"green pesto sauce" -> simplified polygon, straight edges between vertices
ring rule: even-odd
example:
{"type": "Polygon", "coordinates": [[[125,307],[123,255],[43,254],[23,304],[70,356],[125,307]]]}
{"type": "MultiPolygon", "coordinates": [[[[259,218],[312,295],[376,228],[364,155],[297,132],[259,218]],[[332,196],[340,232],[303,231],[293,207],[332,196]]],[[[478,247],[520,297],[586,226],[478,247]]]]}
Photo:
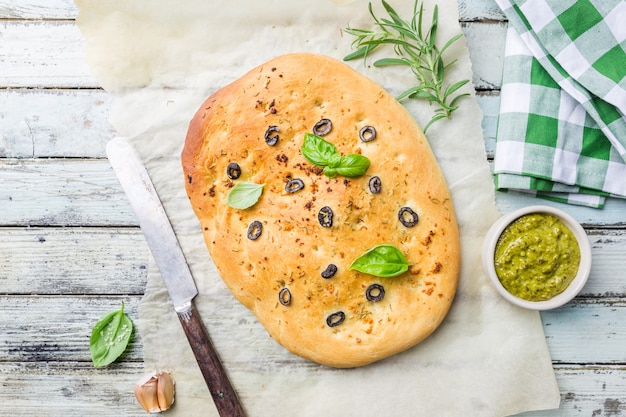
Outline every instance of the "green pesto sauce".
{"type": "Polygon", "coordinates": [[[495,254],[495,267],[498,278],[507,291],[520,298],[531,301],[541,301],[550,299],[564,291],[577,274],[581,256],[579,246],[573,233],[561,220],[551,214],[530,214],[521,217],[510,224],[502,233],[496,245],[495,254]]]}

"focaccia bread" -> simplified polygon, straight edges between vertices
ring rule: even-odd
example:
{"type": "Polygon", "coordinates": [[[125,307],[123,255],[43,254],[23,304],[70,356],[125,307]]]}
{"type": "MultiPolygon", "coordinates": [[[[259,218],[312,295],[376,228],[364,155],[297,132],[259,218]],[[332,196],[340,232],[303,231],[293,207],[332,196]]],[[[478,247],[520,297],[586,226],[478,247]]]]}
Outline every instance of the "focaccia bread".
{"type": "Polygon", "coordinates": [[[325,56],[303,53],[280,56],[260,66],[211,95],[198,110],[190,124],[182,156],[186,188],[192,207],[200,222],[207,246],[223,280],[237,299],[252,311],[273,338],[296,355],[333,367],[352,367],[365,365],[410,348],[431,334],[444,318],[454,298],[460,266],[459,236],[453,205],[447,184],[422,130],[407,111],[380,86],[343,63],[325,56]],[[318,149],[320,137],[323,145],[333,144],[336,152],[321,151],[330,162],[320,162],[304,152],[318,149]],[[249,208],[237,198],[245,187],[262,192],[249,208]],[[363,156],[370,162],[362,176],[352,171],[353,164],[363,168],[363,156]],[[318,140],[317,145],[305,144],[305,138],[318,140]]]}

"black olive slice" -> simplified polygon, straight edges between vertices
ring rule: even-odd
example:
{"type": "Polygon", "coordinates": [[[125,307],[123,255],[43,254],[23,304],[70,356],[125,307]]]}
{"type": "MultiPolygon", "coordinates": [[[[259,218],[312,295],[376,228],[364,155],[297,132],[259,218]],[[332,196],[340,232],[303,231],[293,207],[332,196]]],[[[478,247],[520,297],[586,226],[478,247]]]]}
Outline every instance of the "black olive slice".
{"type": "Polygon", "coordinates": [[[382,187],[382,183],[380,177],[376,176],[373,176],[369,181],[369,189],[372,194],[379,194],[381,191],[382,187]]]}
{"type": "Polygon", "coordinates": [[[294,193],[303,189],[304,187],[304,183],[301,179],[297,178],[295,178],[289,181],[288,181],[285,187],[285,191],[289,193],[294,193]]]}
{"type": "Polygon", "coordinates": [[[375,139],[377,134],[376,129],[372,126],[365,126],[360,129],[359,133],[359,137],[362,142],[369,142],[374,140],[375,139]]]}
{"type": "Polygon", "coordinates": [[[323,206],[320,210],[318,214],[318,220],[321,226],[324,227],[329,228],[332,226],[333,222],[333,212],[331,208],[327,206],[323,206]]]}
{"type": "Polygon", "coordinates": [[[239,178],[241,174],[241,170],[240,166],[236,163],[232,162],[234,163],[230,163],[227,167],[226,173],[229,178],[234,180],[239,178]]]}
{"type": "Polygon", "coordinates": [[[329,133],[332,129],[332,123],[330,119],[323,118],[315,124],[313,128],[313,132],[314,134],[319,136],[323,136],[329,133]]]}
{"type": "Polygon", "coordinates": [[[345,313],[341,311],[339,311],[330,315],[326,318],[326,322],[329,327],[334,327],[340,325],[345,319],[345,313]]]}
{"type": "Polygon", "coordinates": [[[247,237],[251,240],[255,240],[261,235],[263,227],[261,222],[259,221],[254,221],[248,226],[247,237]]]}
{"type": "Polygon", "coordinates": [[[289,289],[287,288],[282,288],[279,293],[279,294],[278,298],[280,303],[285,306],[289,306],[291,303],[291,293],[289,289]]]}
{"type": "Polygon", "coordinates": [[[324,271],[321,272],[321,274],[322,278],[327,279],[332,278],[337,272],[337,266],[333,264],[329,264],[324,271]]]}
{"type": "Polygon", "coordinates": [[[265,139],[266,144],[270,146],[274,146],[278,142],[279,136],[276,132],[279,132],[279,127],[275,125],[270,125],[272,126],[269,126],[265,133],[264,139],[265,139]]]}
{"type": "Polygon", "coordinates": [[[378,284],[372,284],[367,288],[366,292],[366,296],[367,300],[374,302],[376,302],[380,301],[384,298],[385,292],[384,288],[382,285],[378,284]]]}
{"type": "Polygon", "coordinates": [[[411,227],[415,226],[418,222],[419,218],[417,214],[411,208],[407,207],[402,207],[398,213],[398,217],[400,221],[403,225],[407,227],[411,227]]]}

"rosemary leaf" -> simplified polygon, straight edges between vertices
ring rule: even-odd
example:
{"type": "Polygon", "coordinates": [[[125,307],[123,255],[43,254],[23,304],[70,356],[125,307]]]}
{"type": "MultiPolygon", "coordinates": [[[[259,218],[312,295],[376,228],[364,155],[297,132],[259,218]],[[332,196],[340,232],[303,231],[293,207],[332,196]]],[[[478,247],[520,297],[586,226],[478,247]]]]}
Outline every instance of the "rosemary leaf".
{"type": "Polygon", "coordinates": [[[373,65],[376,67],[380,67],[392,65],[409,65],[409,67],[411,63],[410,61],[406,59],[392,58],[384,58],[376,61],[373,65]]]}
{"type": "Polygon", "coordinates": [[[462,80],[448,86],[445,91],[444,97],[446,98],[448,97],[455,92],[464,85],[468,83],[468,80],[462,80]]]}
{"type": "Polygon", "coordinates": [[[369,49],[368,47],[362,47],[343,58],[347,61],[361,58],[365,58],[369,49]]]}
{"type": "Polygon", "coordinates": [[[414,94],[418,91],[419,91],[419,87],[413,87],[411,88],[406,90],[396,97],[397,100],[399,101],[414,94]]]}
{"type": "Polygon", "coordinates": [[[400,101],[406,99],[421,99],[437,105],[434,114],[424,128],[424,133],[434,123],[440,120],[451,118],[452,112],[458,109],[457,103],[461,98],[470,95],[456,92],[470,80],[460,80],[449,85],[445,85],[445,71],[457,61],[455,60],[445,64],[442,54],[463,35],[458,34],[449,39],[440,49],[437,45],[438,17],[438,7],[435,5],[432,15],[430,26],[424,24],[424,4],[419,0],[415,0],[412,18],[404,21],[387,1],[381,0],[384,9],[389,17],[379,18],[374,13],[372,3],[368,5],[369,12],[374,22],[375,30],[346,27],[346,32],[355,37],[352,46],[355,51],[345,56],[344,61],[361,59],[365,62],[370,54],[378,48],[386,46],[394,51],[395,56],[379,58],[373,65],[379,67],[398,65],[408,66],[417,79],[417,85],[406,90],[395,98],[400,101]]]}

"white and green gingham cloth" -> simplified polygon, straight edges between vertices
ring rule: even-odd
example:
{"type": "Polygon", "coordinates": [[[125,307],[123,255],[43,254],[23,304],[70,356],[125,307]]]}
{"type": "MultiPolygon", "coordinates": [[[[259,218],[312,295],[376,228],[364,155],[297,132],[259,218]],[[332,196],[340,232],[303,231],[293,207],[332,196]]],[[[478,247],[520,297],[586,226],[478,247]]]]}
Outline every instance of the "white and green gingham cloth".
{"type": "Polygon", "coordinates": [[[626,197],[626,1],[619,0],[495,0],[510,20],[506,43],[494,166],[496,189],[528,192],[547,199],[601,208],[607,196],[626,197]]]}

